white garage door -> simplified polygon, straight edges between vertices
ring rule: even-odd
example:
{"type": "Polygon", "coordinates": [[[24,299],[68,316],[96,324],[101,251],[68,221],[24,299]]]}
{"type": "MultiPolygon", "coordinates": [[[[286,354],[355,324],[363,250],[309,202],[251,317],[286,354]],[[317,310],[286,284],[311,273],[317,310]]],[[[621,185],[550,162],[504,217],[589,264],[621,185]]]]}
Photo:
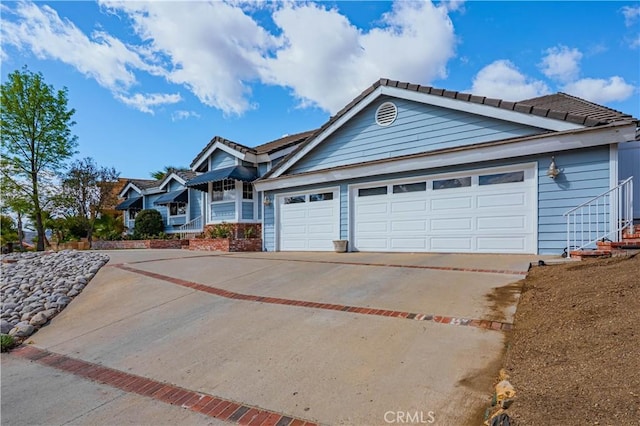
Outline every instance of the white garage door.
{"type": "Polygon", "coordinates": [[[279,232],[279,251],[328,251],[333,250],[333,240],[339,239],[339,198],[337,189],[331,189],[299,194],[287,194],[278,196],[279,232]]]}
{"type": "Polygon", "coordinates": [[[351,188],[351,198],[353,209],[351,230],[353,249],[361,251],[403,251],[514,253],[536,253],[536,176],[534,164],[524,167],[478,171],[454,175],[433,176],[407,181],[384,182],[351,188]]]}

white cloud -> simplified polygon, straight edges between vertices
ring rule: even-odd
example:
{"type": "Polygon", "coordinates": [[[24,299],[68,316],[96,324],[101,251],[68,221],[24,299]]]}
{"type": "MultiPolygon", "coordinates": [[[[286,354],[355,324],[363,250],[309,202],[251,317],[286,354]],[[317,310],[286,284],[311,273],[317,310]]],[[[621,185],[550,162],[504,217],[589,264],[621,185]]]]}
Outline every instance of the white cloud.
{"type": "Polygon", "coordinates": [[[625,19],[625,25],[628,27],[633,26],[640,17],[640,6],[634,6],[636,7],[628,6],[624,6],[621,10],[623,15],[625,19]]]}
{"type": "Polygon", "coordinates": [[[127,96],[119,94],[115,97],[127,105],[128,105],[142,112],[148,113],[153,115],[154,111],[150,108],[168,104],[174,104],[183,100],[180,94],[145,94],[137,93],[131,96],[127,96]]]}
{"type": "Polygon", "coordinates": [[[548,94],[550,91],[548,87],[544,82],[532,79],[521,73],[513,63],[507,60],[497,60],[481,69],[474,78],[471,92],[478,95],[514,101],[526,99],[548,94]]]}
{"type": "Polygon", "coordinates": [[[87,36],[70,21],[61,19],[55,10],[46,5],[39,7],[33,3],[19,2],[13,11],[3,7],[3,14],[13,13],[19,21],[4,19],[1,27],[3,43],[12,45],[22,50],[29,49],[39,58],[59,60],[72,66],[85,75],[94,79],[102,86],[112,90],[127,89],[137,81],[130,68],[146,68],[146,66],[136,53],[132,51],[120,41],[103,32],[94,32],[91,38],[87,36]]]}
{"type": "Polygon", "coordinates": [[[562,90],[568,93],[591,101],[597,103],[605,103],[613,101],[622,101],[632,96],[636,89],[633,85],[627,84],[622,77],[614,76],[607,79],[603,79],[585,78],[568,84],[563,86],[562,90]]]}
{"type": "Polygon", "coordinates": [[[146,56],[164,64],[164,77],[172,83],[183,85],[196,95],[203,104],[221,109],[224,113],[239,114],[253,107],[249,99],[251,91],[247,83],[258,79],[258,66],[267,50],[273,46],[273,38],[250,17],[239,8],[223,2],[191,2],[187,4],[180,2],[108,2],[102,3],[113,11],[125,13],[133,22],[134,30],[145,44],[146,56]]]}
{"type": "Polygon", "coordinates": [[[550,48],[545,51],[546,55],[542,59],[542,61],[539,66],[544,75],[549,78],[563,82],[567,82],[575,80],[579,76],[580,70],[580,61],[583,55],[579,50],[575,48],[571,49],[565,46],[558,46],[550,48]]]}
{"type": "Polygon", "coordinates": [[[267,60],[261,74],[265,82],[290,88],[303,106],[313,105],[334,113],[376,80],[383,77],[426,84],[437,78],[446,78],[446,63],[454,54],[455,40],[453,27],[444,6],[436,7],[429,2],[395,2],[391,11],[382,16],[381,25],[366,32],[356,27],[335,9],[327,9],[323,6],[314,4],[287,5],[273,14],[274,23],[282,30],[280,45],[275,55],[267,60]]]}
{"type": "Polygon", "coordinates": [[[198,118],[202,117],[195,111],[178,110],[174,112],[173,112],[171,116],[172,121],[178,121],[187,119],[191,117],[198,118]]]}
{"type": "Polygon", "coordinates": [[[425,84],[447,76],[446,63],[453,57],[456,43],[453,26],[448,14],[454,10],[461,10],[461,2],[441,2],[436,6],[430,2],[394,2],[391,10],[380,17],[375,27],[366,31],[354,25],[336,9],[328,9],[322,4],[290,2],[254,3],[241,0],[203,2],[137,2],[100,0],[102,10],[110,15],[120,16],[122,21],[131,25],[135,36],[126,43],[104,31],[95,31],[89,37],[67,19],[62,19],[52,7],[28,2],[18,2],[10,12],[16,19],[3,19],[2,32],[3,42],[31,52],[39,57],[63,61],[112,91],[116,98],[147,112],[155,105],[129,93],[140,83],[137,77],[142,73],[165,79],[169,83],[188,88],[203,104],[217,108],[227,114],[241,114],[255,107],[251,91],[252,84],[272,84],[289,89],[302,106],[316,106],[333,113],[375,81],[382,77],[425,84]],[[271,32],[260,24],[256,12],[271,17],[277,28],[271,32]]]}

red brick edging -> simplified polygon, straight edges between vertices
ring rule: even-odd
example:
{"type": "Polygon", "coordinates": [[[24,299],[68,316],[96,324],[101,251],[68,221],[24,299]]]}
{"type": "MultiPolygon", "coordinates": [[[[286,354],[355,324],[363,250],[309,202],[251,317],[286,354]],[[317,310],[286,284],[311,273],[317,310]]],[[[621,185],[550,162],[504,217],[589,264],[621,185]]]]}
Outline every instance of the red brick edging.
{"type": "Polygon", "coordinates": [[[303,426],[318,426],[314,423],[275,412],[190,390],[174,385],[117,370],[34,347],[23,345],[11,351],[12,355],[33,361],[73,374],[77,376],[120,389],[126,392],[134,393],[218,419],[242,425],[257,426],[303,426]]]}
{"type": "Polygon", "coordinates": [[[281,298],[252,295],[239,293],[198,283],[138,269],[122,264],[117,264],[113,267],[185,287],[230,299],[281,305],[296,306],[318,309],[341,311],[360,314],[393,317],[412,320],[430,321],[442,324],[477,327],[482,329],[510,331],[514,326],[510,323],[487,320],[460,318],[445,316],[378,309],[367,307],[358,307],[346,305],[313,302],[281,298]]]}

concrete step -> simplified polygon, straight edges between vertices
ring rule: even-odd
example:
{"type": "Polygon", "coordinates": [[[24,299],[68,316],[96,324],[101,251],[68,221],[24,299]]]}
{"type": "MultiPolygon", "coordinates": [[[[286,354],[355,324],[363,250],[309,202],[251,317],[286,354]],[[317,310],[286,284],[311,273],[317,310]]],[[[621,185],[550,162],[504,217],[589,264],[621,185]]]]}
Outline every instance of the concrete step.
{"type": "Polygon", "coordinates": [[[612,250],[592,250],[586,249],[588,250],[582,249],[584,250],[574,250],[569,253],[571,258],[580,260],[594,258],[607,258],[612,256],[612,250]]]}

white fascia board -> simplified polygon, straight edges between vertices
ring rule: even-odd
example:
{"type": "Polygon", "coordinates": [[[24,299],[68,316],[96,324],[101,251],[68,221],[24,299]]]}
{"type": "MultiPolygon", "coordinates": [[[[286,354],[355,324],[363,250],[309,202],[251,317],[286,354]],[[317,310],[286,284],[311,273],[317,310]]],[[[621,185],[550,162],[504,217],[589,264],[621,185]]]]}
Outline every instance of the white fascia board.
{"type": "MultiPolygon", "coordinates": [[[[254,182],[255,189],[259,191],[279,190],[299,186],[359,178],[375,175],[398,173],[408,171],[419,170],[504,159],[547,153],[553,154],[562,151],[598,146],[629,140],[635,137],[635,124],[622,124],[598,128],[591,128],[563,133],[521,138],[517,141],[500,143],[490,142],[483,146],[462,147],[438,153],[419,155],[397,160],[392,159],[372,162],[369,164],[348,166],[322,171],[286,176],[280,178],[254,182]]],[[[558,163],[561,168],[561,158],[558,154],[558,163]]]]}
{"type": "Polygon", "coordinates": [[[521,124],[545,129],[549,130],[560,131],[580,129],[586,126],[555,119],[514,111],[488,105],[482,104],[430,94],[392,87],[385,87],[382,87],[382,94],[394,97],[445,108],[474,114],[521,124]]]}
{"type": "Polygon", "coordinates": [[[132,189],[142,195],[142,190],[136,186],[132,183],[129,183],[120,191],[119,196],[121,198],[123,198],[126,194],[129,189],[132,189]]]}
{"type": "Polygon", "coordinates": [[[278,166],[274,173],[273,177],[279,177],[294,164],[298,161],[319,144],[343,125],[367,106],[373,102],[381,93],[381,87],[378,87],[366,97],[321,133],[301,150],[285,162],[278,166]]]}
{"type": "Polygon", "coordinates": [[[187,182],[186,181],[176,174],[172,172],[172,173],[165,177],[159,187],[162,190],[169,183],[171,179],[173,179],[177,181],[181,184],[183,185],[187,182]]]}
{"type": "Polygon", "coordinates": [[[242,153],[219,142],[217,142],[209,148],[206,152],[202,154],[192,168],[193,171],[196,171],[203,162],[208,160],[211,154],[217,149],[219,149],[228,153],[239,159],[245,159],[245,154],[242,153]]]}
{"type": "Polygon", "coordinates": [[[142,191],[142,194],[145,195],[152,195],[166,192],[158,187],[154,187],[142,191]]]}

